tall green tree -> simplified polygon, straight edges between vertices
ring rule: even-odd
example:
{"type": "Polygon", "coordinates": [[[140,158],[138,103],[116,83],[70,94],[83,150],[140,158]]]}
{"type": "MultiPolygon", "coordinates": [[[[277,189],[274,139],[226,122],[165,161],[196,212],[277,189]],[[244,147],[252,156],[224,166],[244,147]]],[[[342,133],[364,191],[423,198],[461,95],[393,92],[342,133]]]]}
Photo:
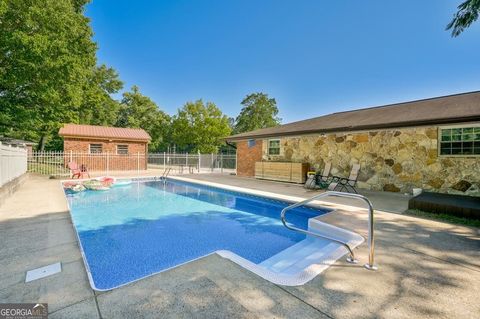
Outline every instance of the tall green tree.
{"type": "Polygon", "coordinates": [[[48,138],[56,133],[61,124],[65,122],[75,122],[78,117],[78,109],[82,105],[86,84],[89,80],[96,64],[96,45],[92,40],[92,32],[88,20],[82,12],[86,1],[56,0],[1,0],[0,6],[0,133],[38,140],[40,148],[44,147],[48,138]]]}
{"type": "Polygon", "coordinates": [[[199,151],[203,153],[216,153],[224,143],[222,139],[231,134],[231,128],[229,124],[229,118],[221,112],[221,111],[212,101],[205,104],[201,99],[194,102],[187,102],[182,109],[179,109],[177,115],[174,116],[172,123],[172,140],[176,145],[178,149],[185,151],[199,151]]]}
{"type": "Polygon", "coordinates": [[[452,37],[457,37],[467,28],[474,22],[478,19],[480,12],[480,0],[466,0],[457,7],[457,11],[454,16],[451,22],[447,25],[446,29],[451,31],[452,37]]]}
{"type": "Polygon", "coordinates": [[[280,124],[281,119],[277,116],[279,111],[274,98],[269,98],[267,94],[263,93],[254,93],[246,96],[244,100],[240,103],[244,106],[235,120],[234,129],[234,133],[236,134],[249,131],[276,126],[280,124]]]}
{"type": "Polygon", "coordinates": [[[118,101],[112,98],[112,94],[116,93],[123,88],[123,84],[115,70],[104,65],[95,67],[91,73],[84,89],[83,101],[78,112],[78,123],[96,125],[102,125],[111,126],[116,124],[119,114],[120,105],[118,101]]]}
{"type": "Polygon", "coordinates": [[[165,148],[168,144],[170,129],[170,116],[159,109],[157,105],[149,98],[141,94],[137,86],[133,86],[130,92],[125,92],[120,104],[120,108],[116,125],[120,127],[142,128],[149,133],[152,139],[149,145],[149,149],[152,151],[157,151],[165,148]]]}

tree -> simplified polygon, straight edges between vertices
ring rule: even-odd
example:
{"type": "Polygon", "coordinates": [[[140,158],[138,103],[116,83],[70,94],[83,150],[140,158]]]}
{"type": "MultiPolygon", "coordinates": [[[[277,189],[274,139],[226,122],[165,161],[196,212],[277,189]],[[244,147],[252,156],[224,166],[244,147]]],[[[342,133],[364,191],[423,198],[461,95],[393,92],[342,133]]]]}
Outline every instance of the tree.
{"type": "Polygon", "coordinates": [[[182,109],[179,109],[177,115],[173,117],[172,126],[172,139],[178,148],[188,151],[199,151],[203,153],[216,153],[224,141],[221,139],[231,134],[231,130],[228,117],[222,113],[220,109],[212,102],[207,102],[205,105],[201,99],[194,102],[187,102],[182,109]]]}
{"type": "Polygon", "coordinates": [[[0,133],[31,139],[38,139],[40,148],[43,149],[49,136],[56,133],[61,124],[65,122],[74,122],[78,117],[78,108],[82,105],[84,90],[96,63],[96,45],[92,40],[92,31],[89,25],[89,21],[83,14],[83,7],[86,1],[54,0],[3,0],[0,5],[0,121],[0,133]]]}
{"type": "Polygon", "coordinates": [[[457,7],[458,11],[454,15],[454,17],[451,22],[447,25],[446,30],[452,30],[452,37],[456,37],[459,35],[474,22],[478,19],[480,11],[480,0],[466,0],[457,7]]]}
{"type": "Polygon", "coordinates": [[[274,98],[269,98],[267,94],[261,93],[254,93],[246,96],[245,98],[241,103],[243,107],[240,112],[235,121],[234,133],[236,134],[263,128],[276,126],[280,124],[281,119],[277,116],[279,112],[274,98]]]}
{"type": "Polygon", "coordinates": [[[104,65],[102,65],[94,68],[91,73],[84,89],[83,101],[78,113],[78,123],[96,125],[102,125],[111,126],[116,124],[120,107],[120,103],[111,97],[112,94],[116,93],[123,88],[123,82],[118,78],[118,74],[115,70],[104,65]]]}
{"type": "Polygon", "coordinates": [[[133,86],[130,92],[124,92],[120,106],[119,115],[117,121],[116,126],[122,127],[141,128],[148,132],[152,139],[149,145],[150,150],[154,151],[166,148],[169,134],[170,124],[170,116],[159,109],[157,105],[149,98],[141,94],[137,86],[133,86]]]}

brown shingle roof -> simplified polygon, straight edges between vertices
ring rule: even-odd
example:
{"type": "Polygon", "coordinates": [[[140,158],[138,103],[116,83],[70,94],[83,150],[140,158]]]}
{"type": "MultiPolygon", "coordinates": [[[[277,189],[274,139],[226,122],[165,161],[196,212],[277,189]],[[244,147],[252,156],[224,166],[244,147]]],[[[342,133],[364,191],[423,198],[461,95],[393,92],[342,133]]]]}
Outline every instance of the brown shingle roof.
{"type": "Polygon", "coordinates": [[[235,135],[225,138],[229,141],[280,136],[302,135],[307,134],[375,129],[416,126],[421,125],[457,123],[461,122],[480,121],[480,91],[440,97],[368,108],[344,112],[333,113],[328,115],[286,124],[275,127],[256,130],[235,135]]]}
{"type": "Polygon", "coordinates": [[[87,125],[69,124],[65,124],[59,131],[59,135],[65,137],[78,137],[105,138],[121,140],[149,141],[151,138],[149,134],[144,130],[142,129],[110,127],[102,126],[87,125]]]}

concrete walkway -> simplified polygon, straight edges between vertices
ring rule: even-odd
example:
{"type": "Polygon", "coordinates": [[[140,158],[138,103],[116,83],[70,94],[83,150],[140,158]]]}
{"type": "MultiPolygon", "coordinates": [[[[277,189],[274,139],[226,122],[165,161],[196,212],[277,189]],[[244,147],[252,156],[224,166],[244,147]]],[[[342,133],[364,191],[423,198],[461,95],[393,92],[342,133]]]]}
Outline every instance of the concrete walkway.
{"type": "MultiPolygon", "coordinates": [[[[103,293],[94,292],[89,285],[75,234],[68,213],[65,199],[58,181],[33,176],[0,208],[0,302],[49,302],[50,318],[310,318],[478,318],[480,306],[477,300],[480,289],[480,229],[459,226],[376,211],[377,244],[376,249],[379,271],[373,272],[364,269],[362,265],[367,259],[367,248],[364,244],[355,250],[361,264],[351,266],[341,260],[306,285],[298,287],[276,286],[215,254],[115,290],[103,293]],[[25,271],[55,262],[62,262],[62,273],[24,284],[25,271]]],[[[202,175],[189,175],[189,177],[308,198],[313,194],[297,186],[226,176],[202,175]]],[[[326,221],[366,234],[366,214],[361,208],[339,210],[323,217],[326,221]]],[[[376,207],[401,211],[406,200],[401,194],[389,199],[372,198],[376,207]]]]}
{"type": "MultiPolygon", "coordinates": [[[[308,198],[325,191],[321,190],[307,190],[302,185],[290,183],[269,181],[245,177],[238,177],[233,175],[221,174],[189,174],[180,176],[196,180],[217,183],[257,190],[262,191],[267,191],[280,194],[284,194],[297,197],[308,198]]],[[[358,189],[359,193],[368,197],[373,204],[375,209],[384,211],[401,213],[408,209],[408,200],[412,197],[407,194],[387,192],[374,191],[358,189]]],[[[324,201],[341,204],[354,205],[358,204],[348,199],[332,198],[324,201]]]]}

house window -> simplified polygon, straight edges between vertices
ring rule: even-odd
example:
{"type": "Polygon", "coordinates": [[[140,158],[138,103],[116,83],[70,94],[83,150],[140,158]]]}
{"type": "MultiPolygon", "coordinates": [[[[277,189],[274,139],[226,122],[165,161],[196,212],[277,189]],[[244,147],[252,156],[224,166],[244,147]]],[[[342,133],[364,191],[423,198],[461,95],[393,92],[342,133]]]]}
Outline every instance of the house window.
{"type": "Polygon", "coordinates": [[[90,144],[89,147],[89,153],[91,154],[98,153],[102,153],[102,144],[90,144]]]}
{"type": "Polygon", "coordinates": [[[251,139],[249,140],[248,141],[248,148],[254,147],[256,144],[256,140],[252,139],[251,139]]]}
{"type": "Polygon", "coordinates": [[[442,128],[440,129],[439,150],[440,155],[447,156],[465,156],[480,155],[480,127],[474,127],[468,126],[466,127],[460,127],[442,128]]]}
{"type": "Polygon", "coordinates": [[[117,154],[120,155],[127,155],[128,153],[128,145],[117,145],[116,150],[117,150],[117,154]]]}
{"type": "Polygon", "coordinates": [[[273,139],[268,141],[268,154],[271,155],[279,155],[280,153],[280,140],[278,139],[273,139]]]}

